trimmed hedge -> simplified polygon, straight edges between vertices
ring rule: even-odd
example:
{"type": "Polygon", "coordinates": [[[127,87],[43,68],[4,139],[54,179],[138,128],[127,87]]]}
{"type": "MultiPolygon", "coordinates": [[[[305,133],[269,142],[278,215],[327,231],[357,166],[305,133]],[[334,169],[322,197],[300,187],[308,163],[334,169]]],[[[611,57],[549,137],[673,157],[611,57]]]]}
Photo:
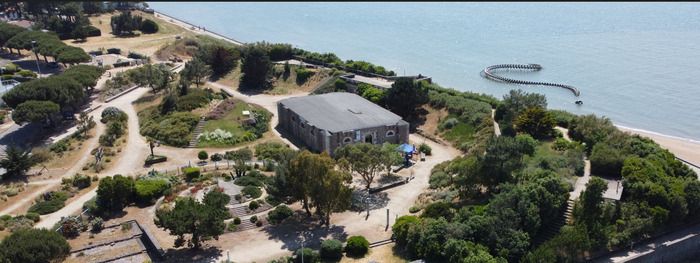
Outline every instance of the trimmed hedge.
{"type": "Polygon", "coordinates": [[[328,239],[330,240],[324,240],[321,244],[320,253],[320,257],[325,260],[329,260],[336,261],[341,259],[342,257],[342,252],[343,246],[341,242],[337,240],[333,239],[328,239]]]}
{"type": "Polygon", "coordinates": [[[260,188],[255,186],[245,186],[241,191],[243,194],[249,196],[249,197],[254,199],[260,197],[262,194],[262,192],[260,188]]]}
{"type": "Polygon", "coordinates": [[[361,257],[365,255],[369,250],[369,243],[365,237],[361,236],[353,236],[349,238],[348,237],[347,243],[345,248],[345,252],[350,256],[357,257],[361,257]]]}
{"type": "Polygon", "coordinates": [[[191,181],[195,179],[200,177],[201,173],[200,174],[200,169],[197,167],[189,167],[183,169],[183,174],[184,172],[187,181],[191,181]]]}
{"type": "Polygon", "coordinates": [[[145,165],[151,165],[153,164],[167,161],[167,157],[165,156],[157,155],[153,156],[149,155],[146,159],[145,161],[145,165]]]}

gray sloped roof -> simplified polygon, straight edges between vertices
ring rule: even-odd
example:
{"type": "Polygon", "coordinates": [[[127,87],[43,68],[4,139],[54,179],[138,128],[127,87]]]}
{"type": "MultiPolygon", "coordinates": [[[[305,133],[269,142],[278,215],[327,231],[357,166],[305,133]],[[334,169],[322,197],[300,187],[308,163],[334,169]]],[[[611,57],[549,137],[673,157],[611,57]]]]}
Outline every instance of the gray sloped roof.
{"type": "Polygon", "coordinates": [[[398,123],[406,123],[399,116],[357,95],[353,93],[341,92],[336,92],[325,94],[291,98],[279,101],[283,106],[290,109],[296,113],[305,121],[310,125],[332,132],[336,132],[390,125],[395,125],[398,123]]]}

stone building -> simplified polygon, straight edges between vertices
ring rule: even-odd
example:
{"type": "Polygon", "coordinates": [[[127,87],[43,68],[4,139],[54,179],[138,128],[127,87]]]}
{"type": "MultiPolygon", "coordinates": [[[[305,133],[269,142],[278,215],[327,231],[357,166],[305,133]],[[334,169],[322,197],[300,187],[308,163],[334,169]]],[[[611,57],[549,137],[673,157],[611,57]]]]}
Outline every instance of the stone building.
{"type": "Polygon", "coordinates": [[[399,144],[408,142],[409,124],[399,116],[355,94],[343,92],[336,92],[319,95],[315,95],[285,99],[278,102],[277,106],[278,110],[279,126],[296,140],[304,144],[307,149],[316,152],[326,152],[332,155],[335,149],[344,145],[362,142],[381,144],[385,142],[399,144]]]}

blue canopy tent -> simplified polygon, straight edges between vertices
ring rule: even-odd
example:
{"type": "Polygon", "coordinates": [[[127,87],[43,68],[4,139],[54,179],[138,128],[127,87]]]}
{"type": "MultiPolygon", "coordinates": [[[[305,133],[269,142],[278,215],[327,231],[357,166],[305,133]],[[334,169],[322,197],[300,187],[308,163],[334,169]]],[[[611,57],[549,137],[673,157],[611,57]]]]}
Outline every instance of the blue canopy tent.
{"type": "Polygon", "coordinates": [[[397,149],[398,150],[404,153],[413,153],[415,151],[415,147],[412,145],[404,143],[404,144],[399,145],[397,149]]]}
{"type": "Polygon", "coordinates": [[[415,147],[413,145],[407,144],[404,143],[404,144],[399,145],[396,149],[404,154],[404,160],[405,166],[410,166],[410,160],[412,157],[413,152],[415,151],[415,147]]]}

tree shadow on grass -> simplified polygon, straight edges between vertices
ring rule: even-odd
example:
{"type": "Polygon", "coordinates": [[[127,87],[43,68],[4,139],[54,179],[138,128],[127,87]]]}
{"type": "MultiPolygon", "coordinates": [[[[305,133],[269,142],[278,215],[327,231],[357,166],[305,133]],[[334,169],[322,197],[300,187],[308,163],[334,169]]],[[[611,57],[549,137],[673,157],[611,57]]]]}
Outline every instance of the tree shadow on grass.
{"type": "Polygon", "coordinates": [[[214,261],[224,253],[219,247],[208,246],[205,244],[206,247],[198,249],[186,248],[175,249],[171,248],[166,251],[161,262],[183,262],[192,263],[196,262],[199,263],[213,263],[217,261],[214,261]]]}
{"type": "MultiPolygon", "coordinates": [[[[325,239],[333,238],[344,242],[348,236],[344,226],[333,225],[329,226],[321,225],[316,217],[307,217],[304,211],[296,211],[295,215],[287,219],[279,225],[269,225],[263,228],[263,231],[267,233],[270,240],[281,240],[284,244],[281,248],[295,251],[301,247],[302,241],[302,231],[305,237],[304,246],[314,249],[320,249],[321,242],[325,239]]],[[[331,222],[333,222],[333,218],[331,215],[331,222]]]]}

